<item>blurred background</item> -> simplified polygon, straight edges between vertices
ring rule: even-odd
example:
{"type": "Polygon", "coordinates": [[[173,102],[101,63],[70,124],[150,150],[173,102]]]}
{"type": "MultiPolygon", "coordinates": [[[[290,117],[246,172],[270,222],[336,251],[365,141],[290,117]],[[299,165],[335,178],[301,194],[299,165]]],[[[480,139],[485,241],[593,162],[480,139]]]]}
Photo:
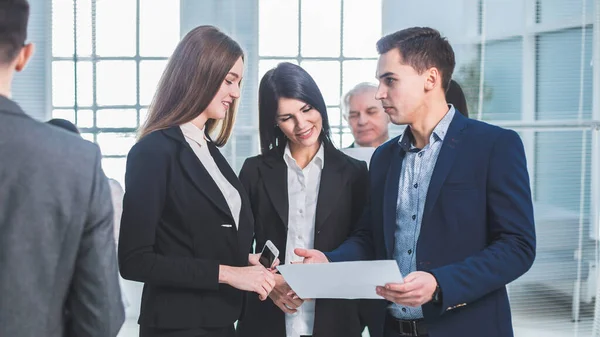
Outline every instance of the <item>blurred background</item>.
{"type": "MultiPolygon", "coordinates": [[[[516,336],[600,336],[600,286],[598,282],[600,187],[600,0],[156,0],[32,0],[28,40],[36,44],[36,53],[29,67],[16,77],[12,96],[28,112],[42,112],[36,119],[65,118],[75,123],[89,141],[99,144],[104,156],[102,165],[107,175],[123,184],[126,156],[134,142],[136,129],[144,121],[157,84],[169,56],[181,37],[196,25],[209,24],[217,26],[238,41],[246,51],[242,100],[233,135],[223,151],[233,168],[239,170],[244,159],[258,153],[257,87],[262,74],[282,60],[300,64],[314,77],[324,94],[336,145],[344,147],[353,143],[352,135],[340,111],[340,97],[358,82],[374,81],[377,58],[375,43],[382,35],[412,26],[431,26],[447,36],[456,53],[457,65],[454,77],[466,92],[471,117],[514,129],[519,132],[525,144],[534,200],[538,245],[537,259],[532,269],[509,287],[516,336]]],[[[137,316],[139,312],[139,286],[128,284],[128,319],[119,336],[137,336],[137,316]]],[[[391,126],[391,137],[400,133],[403,127],[391,126]]]]}

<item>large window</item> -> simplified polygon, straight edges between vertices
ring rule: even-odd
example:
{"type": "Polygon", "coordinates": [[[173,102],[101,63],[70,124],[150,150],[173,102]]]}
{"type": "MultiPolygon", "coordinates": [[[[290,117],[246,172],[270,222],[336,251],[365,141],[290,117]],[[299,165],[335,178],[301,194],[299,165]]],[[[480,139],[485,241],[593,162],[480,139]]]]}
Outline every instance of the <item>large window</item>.
{"type": "Polygon", "coordinates": [[[52,0],[52,117],[68,119],[77,125],[85,139],[98,143],[103,153],[103,167],[107,176],[115,179],[123,184],[126,155],[135,142],[136,129],[145,121],[146,113],[167,60],[180,38],[179,0],[52,0]]]}
{"type": "Polygon", "coordinates": [[[381,36],[381,0],[366,1],[358,0],[259,0],[259,81],[266,71],[284,61],[298,64],[308,71],[318,84],[327,105],[333,140],[337,146],[346,147],[354,141],[340,108],[341,96],[359,82],[374,81],[375,77],[377,55],[375,43],[381,36]]]}

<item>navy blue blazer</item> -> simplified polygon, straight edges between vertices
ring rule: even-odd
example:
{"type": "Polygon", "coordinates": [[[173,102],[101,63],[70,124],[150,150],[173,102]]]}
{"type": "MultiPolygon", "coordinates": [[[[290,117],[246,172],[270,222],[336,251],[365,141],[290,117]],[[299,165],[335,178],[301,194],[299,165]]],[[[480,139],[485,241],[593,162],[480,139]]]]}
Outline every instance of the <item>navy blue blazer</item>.
{"type": "MultiPolygon", "coordinates": [[[[443,293],[442,305],[427,303],[422,306],[430,337],[476,336],[497,337],[513,336],[510,308],[505,285],[522,275],[531,267],[535,257],[535,233],[530,186],[523,144],[516,132],[467,118],[456,112],[445,138],[429,185],[416,253],[417,270],[433,273],[443,293]]],[[[352,236],[336,250],[325,254],[333,261],[376,259],[393,259],[394,239],[398,186],[404,152],[398,144],[399,136],[381,145],[375,152],[370,163],[370,201],[352,236]]]]}

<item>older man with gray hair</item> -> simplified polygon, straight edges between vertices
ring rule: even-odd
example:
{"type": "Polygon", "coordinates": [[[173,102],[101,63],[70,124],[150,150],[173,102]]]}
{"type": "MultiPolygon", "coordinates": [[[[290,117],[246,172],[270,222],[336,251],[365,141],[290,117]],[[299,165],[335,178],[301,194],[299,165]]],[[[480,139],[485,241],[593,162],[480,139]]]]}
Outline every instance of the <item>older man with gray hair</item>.
{"type": "Polygon", "coordinates": [[[375,95],[377,91],[377,85],[370,83],[364,82],[358,84],[344,95],[342,99],[345,119],[347,120],[353,134],[355,141],[350,147],[371,147],[375,148],[382,144],[389,139],[388,129],[389,117],[384,111],[381,102],[375,99],[375,95]]]}

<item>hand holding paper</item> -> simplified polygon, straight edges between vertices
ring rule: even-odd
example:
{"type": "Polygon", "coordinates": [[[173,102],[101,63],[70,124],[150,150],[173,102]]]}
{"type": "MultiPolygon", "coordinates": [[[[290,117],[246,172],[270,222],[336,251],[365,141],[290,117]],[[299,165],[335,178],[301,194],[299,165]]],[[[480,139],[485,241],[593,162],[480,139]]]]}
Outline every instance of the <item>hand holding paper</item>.
{"type": "Polygon", "coordinates": [[[426,272],[418,271],[409,274],[404,279],[404,283],[402,284],[389,283],[384,286],[377,287],[377,294],[392,302],[403,305],[414,307],[420,306],[430,301],[437,285],[437,281],[433,275],[426,272]]]}
{"type": "Polygon", "coordinates": [[[277,267],[283,277],[300,298],[317,299],[321,298],[336,299],[379,299],[383,298],[376,293],[376,287],[385,285],[389,283],[402,283],[403,279],[395,260],[386,260],[384,261],[363,261],[328,263],[289,264],[277,267]]]}

